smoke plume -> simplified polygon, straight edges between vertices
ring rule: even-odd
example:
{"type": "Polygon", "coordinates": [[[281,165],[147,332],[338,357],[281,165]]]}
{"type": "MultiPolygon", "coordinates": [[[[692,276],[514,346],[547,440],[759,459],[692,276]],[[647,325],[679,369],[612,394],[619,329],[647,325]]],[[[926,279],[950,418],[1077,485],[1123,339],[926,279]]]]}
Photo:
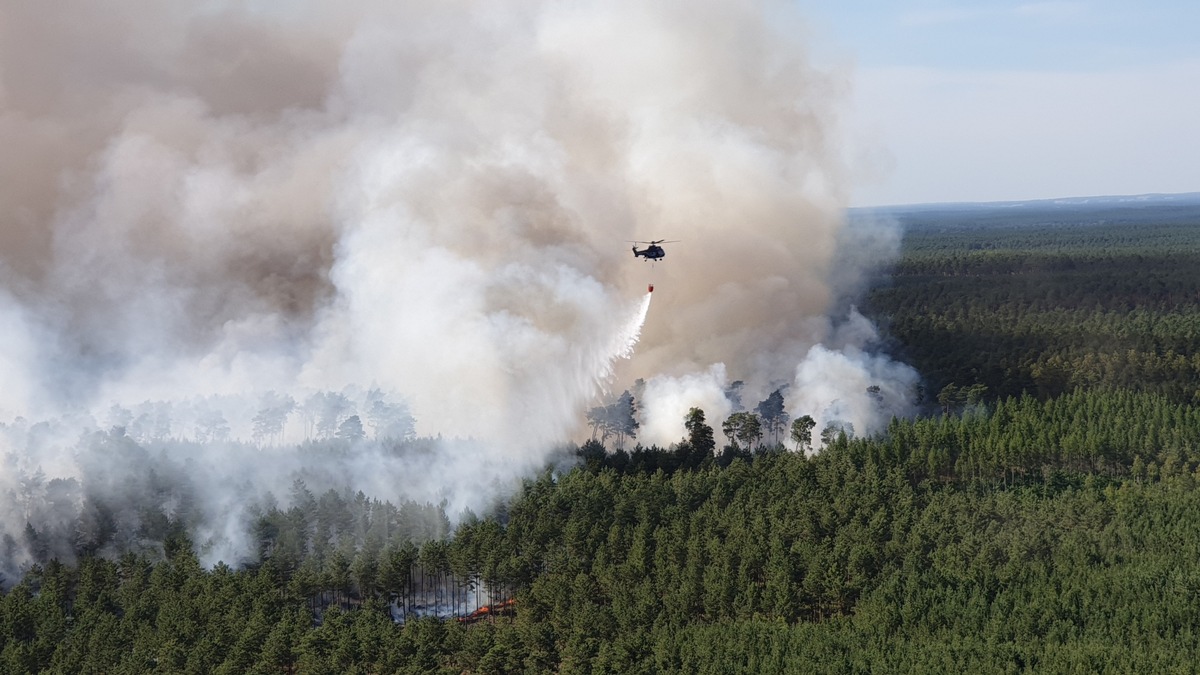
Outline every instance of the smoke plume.
{"type": "MultiPolygon", "coordinates": [[[[389,392],[388,406],[406,406],[420,435],[475,439],[447,450],[444,460],[401,460],[372,449],[307,470],[386,497],[405,491],[455,507],[474,506],[488,484],[544,462],[548,449],[579,431],[587,404],[616,378],[645,377],[649,443],[678,441],[687,406],[706,405],[718,426],[725,372],[766,395],[769,383],[795,379],[793,394],[816,415],[844,395],[836,390],[890,376],[863,341],[838,343],[839,279],[858,274],[838,256],[845,188],[835,152],[841,79],[807,63],[803,21],[783,2],[516,1],[219,3],[67,2],[49,8],[22,1],[0,6],[0,287],[0,415],[7,472],[0,480],[0,531],[17,539],[25,520],[62,521],[89,491],[128,491],[147,461],[194,486],[186,498],[205,502],[214,555],[234,555],[244,509],[234,484],[284,493],[296,457],[248,446],[263,392],[344,392],[327,432],[374,403],[367,390],[389,392]],[[676,239],[660,264],[632,259],[629,240],[676,239]],[[646,283],[656,284],[655,312],[647,315],[646,283]],[[842,370],[830,381],[823,364],[832,358],[842,370]]],[[[302,439],[298,411],[272,437],[302,439]]],[[[854,422],[868,428],[874,414],[863,408],[854,422]]]]}

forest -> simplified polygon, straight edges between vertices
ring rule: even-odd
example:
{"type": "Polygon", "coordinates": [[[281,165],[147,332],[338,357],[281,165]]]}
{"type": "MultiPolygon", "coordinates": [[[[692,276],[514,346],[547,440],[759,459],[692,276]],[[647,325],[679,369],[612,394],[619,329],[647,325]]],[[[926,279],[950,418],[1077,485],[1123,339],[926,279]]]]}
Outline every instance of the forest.
{"type": "MultiPolygon", "coordinates": [[[[694,408],[680,424],[680,440],[669,447],[642,447],[636,436],[637,387],[586,414],[595,437],[565,452],[571,457],[527,478],[518,493],[484,513],[446,514],[444,505],[372,499],[352,490],[316,490],[296,479],[288,496],[255,512],[256,562],[205,567],[188,535],[188,509],[141,513],[139,536],[163,542],[160,553],[98,554],[110,532],[99,526],[65,562],[37,543],[42,535],[30,524],[24,537],[39,559],[0,596],[0,671],[81,673],[940,672],[1192,672],[1200,661],[1200,406],[1200,211],[1199,204],[1154,207],[911,209],[891,214],[905,226],[901,255],[870,288],[860,307],[886,334],[890,352],[922,373],[921,413],[872,436],[782,418],[784,391],[721,421],[694,408]]],[[[305,446],[314,455],[344,452],[353,439],[341,434],[305,446]]],[[[92,495],[99,524],[119,507],[92,495]]],[[[405,433],[392,450],[411,453],[423,443],[405,433]]],[[[123,435],[106,441],[136,453],[138,443],[123,435]]]]}

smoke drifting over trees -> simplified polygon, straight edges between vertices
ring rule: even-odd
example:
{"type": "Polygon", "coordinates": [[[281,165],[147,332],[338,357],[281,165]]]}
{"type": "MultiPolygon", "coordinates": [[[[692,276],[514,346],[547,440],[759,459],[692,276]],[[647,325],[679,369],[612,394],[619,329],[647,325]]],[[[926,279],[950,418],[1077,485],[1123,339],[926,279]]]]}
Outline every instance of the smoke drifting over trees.
{"type": "Polygon", "coordinates": [[[263,476],[302,468],[237,442],[275,443],[303,438],[473,437],[470,449],[448,442],[444,459],[418,461],[367,449],[319,467],[356,487],[392,495],[420,482],[465,507],[487,483],[537,467],[553,445],[576,434],[621,356],[633,356],[618,373],[645,377],[640,440],[678,441],[684,414],[698,406],[716,421],[728,415],[726,374],[745,380],[752,399],[769,394],[769,383],[792,379],[789,414],[844,419],[866,432],[884,415],[864,388],[881,386],[888,412],[902,411],[913,373],[867,351],[874,335],[843,301],[866,263],[877,261],[896,241],[886,228],[856,241],[847,258],[835,118],[842,78],[814,70],[806,61],[803,23],[789,4],[768,2],[360,2],[245,8],[223,4],[11,3],[0,9],[0,343],[0,420],[9,421],[0,449],[10,457],[0,502],[7,522],[21,522],[19,475],[77,481],[53,504],[76,505],[89,490],[122,490],[146,465],[140,458],[88,473],[119,446],[188,440],[156,449],[193,484],[205,527],[232,530],[242,508],[229,477],[274,489],[263,476]],[[682,239],[655,268],[658,314],[641,295],[651,264],[629,259],[626,239],[682,239]],[[349,384],[395,394],[349,402],[349,384]],[[52,420],[37,443],[20,417],[52,420]],[[235,410],[220,397],[249,397],[235,410]]]}

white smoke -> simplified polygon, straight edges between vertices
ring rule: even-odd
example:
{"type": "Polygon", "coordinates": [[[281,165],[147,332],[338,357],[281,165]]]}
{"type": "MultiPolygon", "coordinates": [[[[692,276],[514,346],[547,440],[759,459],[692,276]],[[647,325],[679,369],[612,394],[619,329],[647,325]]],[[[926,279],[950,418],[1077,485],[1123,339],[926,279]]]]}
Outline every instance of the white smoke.
{"type": "Polygon", "coordinates": [[[35,385],[27,379],[14,376],[26,368],[28,364],[36,362],[38,357],[36,330],[27,320],[25,312],[4,289],[0,289],[0,326],[5,327],[0,332],[0,373],[5,374],[4,385],[0,387],[0,419],[10,419],[28,411],[34,401],[35,385]]]}
{"type": "MultiPolygon", "coordinates": [[[[95,477],[84,471],[106,447],[162,438],[206,440],[190,450],[163,446],[164,468],[189,460],[212,468],[187,473],[209,516],[196,530],[223,556],[239,549],[249,490],[285,491],[288,474],[305,469],[389,499],[411,494],[461,507],[482,505],[495,485],[540,465],[554,446],[577,432],[592,398],[629,374],[648,379],[643,405],[646,441],[678,441],[687,407],[699,405],[716,427],[729,409],[719,393],[726,371],[762,393],[840,339],[828,318],[857,265],[838,261],[844,190],[836,149],[840,80],[807,64],[803,20],[784,2],[491,1],[298,3],[284,7],[67,1],[50,10],[18,3],[0,8],[0,357],[3,418],[56,419],[57,441],[6,440],[5,451],[24,473],[119,492],[140,467],[136,450],[95,477]],[[262,392],[345,392],[352,386],[381,388],[408,404],[421,435],[474,439],[432,458],[395,457],[375,448],[306,468],[276,454],[245,452],[256,404],[262,392]],[[631,259],[628,240],[679,239],[661,264],[631,259]],[[127,434],[80,442],[78,433],[125,425],[127,434]],[[115,402],[129,410],[127,425],[105,418],[115,402]],[[639,298],[652,270],[658,299],[639,298]]],[[[896,375],[854,342],[839,353],[866,375],[838,380],[814,366],[794,407],[825,408],[864,382],[896,375]],[[812,399],[821,379],[838,386],[812,399]]],[[[20,486],[4,484],[0,499],[4,533],[17,537],[25,508],[20,486]]],[[[303,439],[297,411],[283,436],[303,439]]]]}
{"type": "MultiPolygon", "coordinates": [[[[880,433],[892,418],[910,416],[916,411],[911,401],[920,377],[915,370],[878,352],[879,338],[875,327],[852,306],[846,317],[837,323],[827,322],[823,340],[812,345],[794,367],[790,377],[782,382],[758,383],[756,388],[742,392],[742,405],[751,410],[774,390],[779,389],[785,394],[786,410],[791,420],[807,415],[815,420],[814,443],[819,448],[819,433],[831,423],[841,428],[847,425],[858,437],[880,433]]],[[[682,435],[684,418],[691,406],[704,409],[709,425],[719,430],[721,423],[734,409],[726,393],[730,384],[725,365],[719,362],[705,370],[678,376],[660,375],[647,380],[643,395],[639,441],[664,447],[679,441],[682,435]]]]}
{"type": "Polygon", "coordinates": [[[719,431],[722,422],[731,412],[731,405],[724,394],[728,381],[724,364],[714,364],[704,371],[678,376],[657,376],[646,381],[641,404],[639,438],[644,445],[657,445],[664,448],[680,441],[683,435],[685,417],[692,407],[697,407],[705,412],[706,422],[719,431]]]}
{"type": "Polygon", "coordinates": [[[806,414],[816,421],[814,437],[831,423],[849,423],[856,435],[875,434],[894,416],[906,416],[912,414],[911,397],[918,380],[917,373],[911,368],[893,361],[884,356],[868,354],[851,345],[840,351],[834,351],[822,345],[815,345],[796,368],[795,379],[789,391],[789,412],[793,419],[806,414]]]}

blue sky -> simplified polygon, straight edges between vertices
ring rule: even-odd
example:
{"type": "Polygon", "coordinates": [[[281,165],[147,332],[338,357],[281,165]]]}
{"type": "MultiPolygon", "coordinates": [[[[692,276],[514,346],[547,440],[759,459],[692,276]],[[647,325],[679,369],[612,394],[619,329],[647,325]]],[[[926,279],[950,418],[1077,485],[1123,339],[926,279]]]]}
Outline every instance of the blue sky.
{"type": "Polygon", "coordinates": [[[1039,2],[889,2],[795,0],[810,20],[814,60],[846,75],[849,85],[842,128],[853,188],[852,205],[1001,200],[1115,194],[1200,191],[1200,2],[1150,0],[1144,3],[1074,0],[1039,2]]]}

